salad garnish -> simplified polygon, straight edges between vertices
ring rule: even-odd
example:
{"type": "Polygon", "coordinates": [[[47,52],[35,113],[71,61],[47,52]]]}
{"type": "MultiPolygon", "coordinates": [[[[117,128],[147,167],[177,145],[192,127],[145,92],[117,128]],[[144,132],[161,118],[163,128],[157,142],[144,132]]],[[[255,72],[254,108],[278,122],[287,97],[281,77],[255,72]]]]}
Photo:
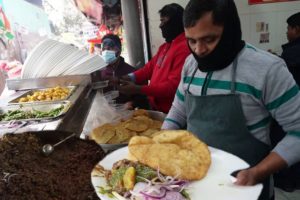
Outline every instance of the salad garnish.
{"type": "Polygon", "coordinates": [[[105,170],[104,174],[108,184],[107,188],[100,187],[100,194],[106,194],[110,197],[114,197],[120,200],[190,200],[189,193],[188,195],[187,189],[189,182],[185,180],[180,180],[175,177],[165,176],[160,173],[159,169],[155,170],[138,162],[134,162],[126,159],[118,161],[114,164],[112,170],[105,170]]]}

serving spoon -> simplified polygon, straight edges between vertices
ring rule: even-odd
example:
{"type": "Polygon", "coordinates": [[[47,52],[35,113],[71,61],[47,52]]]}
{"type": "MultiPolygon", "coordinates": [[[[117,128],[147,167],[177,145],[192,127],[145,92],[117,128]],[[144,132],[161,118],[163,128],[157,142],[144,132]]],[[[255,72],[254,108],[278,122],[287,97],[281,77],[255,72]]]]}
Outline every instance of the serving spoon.
{"type": "Polygon", "coordinates": [[[54,147],[59,145],[60,144],[73,137],[77,135],[74,133],[72,133],[72,134],[62,140],[55,144],[54,145],[48,144],[43,145],[42,150],[43,154],[47,156],[51,154],[54,150],[54,147]]]}

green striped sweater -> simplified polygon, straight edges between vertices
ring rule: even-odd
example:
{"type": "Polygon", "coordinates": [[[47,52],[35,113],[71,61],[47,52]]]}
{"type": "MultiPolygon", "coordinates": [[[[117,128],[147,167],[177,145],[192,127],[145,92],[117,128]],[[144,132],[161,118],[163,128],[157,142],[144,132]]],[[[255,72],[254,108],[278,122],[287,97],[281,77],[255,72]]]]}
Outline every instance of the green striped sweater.
{"type": "MultiPolygon", "coordinates": [[[[290,165],[296,162],[300,161],[300,96],[299,89],[292,76],[289,72],[283,60],[278,57],[247,44],[240,54],[236,74],[236,91],[240,96],[243,110],[246,120],[246,126],[253,136],[266,144],[270,144],[270,133],[269,129],[271,118],[275,118],[288,134],[273,150],[279,154],[290,165]]],[[[163,129],[181,129],[186,126],[185,99],[185,94],[188,84],[197,65],[196,59],[191,55],[186,59],[182,73],[180,83],[170,111],[167,116],[163,124],[163,129]]],[[[230,93],[230,89],[232,68],[232,64],[223,70],[208,73],[197,70],[190,87],[190,91],[193,95],[200,96],[205,78],[208,82],[206,90],[207,95],[220,94],[226,94],[230,93]]]]}

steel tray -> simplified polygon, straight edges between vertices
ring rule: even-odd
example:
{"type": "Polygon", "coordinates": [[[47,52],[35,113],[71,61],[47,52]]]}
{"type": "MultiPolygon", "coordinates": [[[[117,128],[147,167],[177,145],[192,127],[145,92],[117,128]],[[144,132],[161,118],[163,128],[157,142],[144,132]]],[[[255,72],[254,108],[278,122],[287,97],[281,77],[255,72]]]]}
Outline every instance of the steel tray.
{"type": "Polygon", "coordinates": [[[32,111],[34,110],[46,112],[56,108],[59,108],[60,106],[64,106],[63,108],[57,115],[49,117],[32,118],[28,118],[11,120],[3,121],[5,120],[0,121],[0,123],[7,123],[11,121],[43,121],[52,120],[59,117],[63,115],[68,111],[72,104],[70,101],[61,101],[63,102],[51,103],[41,102],[34,104],[25,104],[13,105],[9,105],[5,107],[0,107],[0,114],[3,114],[9,111],[19,110],[26,111],[32,111]]]}
{"type": "Polygon", "coordinates": [[[45,103],[55,103],[65,101],[73,94],[76,88],[76,86],[60,86],[63,88],[69,88],[70,92],[69,93],[66,97],[66,98],[58,100],[44,101],[37,101],[23,102],[19,102],[20,99],[27,96],[28,95],[33,95],[35,92],[44,91],[50,88],[37,89],[31,90],[27,92],[26,92],[20,96],[8,102],[11,105],[20,104],[24,105],[28,104],[45,103]]]}
{"type": "Polygon", "coordinates": [[[107,80],[105,81],[101,81],[92,83],[92,88],[96,90],[98,89],[102,89],[106,87],[108,87],[108,85],[109,81],[107,80]]]}

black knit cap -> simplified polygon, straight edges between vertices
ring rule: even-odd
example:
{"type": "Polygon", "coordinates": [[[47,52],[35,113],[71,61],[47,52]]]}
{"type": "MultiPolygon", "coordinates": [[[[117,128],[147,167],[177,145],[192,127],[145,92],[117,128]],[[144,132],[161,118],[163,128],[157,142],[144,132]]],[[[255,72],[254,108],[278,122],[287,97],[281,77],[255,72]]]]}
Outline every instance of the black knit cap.
{"type": "Polygon", "coordinates": [[[300,26],[300,12],[296,13],[289,17],[287,20],[288,25],[292,27],[300,26]]]}
{"type": "Polygon", "coordinates": [[[174,39],[180,34],[184,32],[183,23],[183,18],[182,20],[183,15],[183,11],[184,11],[183,7],[178,4],[174,3],[173,3],[165,5],[162,9],[159,10],[160,17],[169,17],[169,19],[164,25],[159,28],[161,28],[163,37],[165,38],[167,42],[171,42],[174,39]]]}
{"type": "Polygon", "coordinates": [[[117,47],[120,51],[121,49],[121,42],[120,38],[116,35],[112,34],[109,34],[105,35],[102,39],[102,47],[117,47]]]}
{"type": "Polygon", "coordinates": [[[207,13],[212,12],[213,22],[216,25],[223,25],[224,29],[220,40],[214,49],[211,53],[202,58],[198,57],[191,48],[191,51],[198,63],[198,68],[202,71],[211,71],[220,70],[226,67],[231,64],[241,50],[245,45],[245,43],[242,39],[242,34],[240,21],[237,9],[234,0],[190,0],[185,9],[183,19],[184,27],[187,28],[194,27],[198,21],[200,19],[207,13]]]}
{"type": "Polygon", "coordinates": [[[183,12],[184,11],[183,7],[178,4],[174,3],[169,4],[165,5],[162,9],[159,10],[159,14],[164,17],[165,16],[172,18],[174,17],[178,18],[182,20],[183,12]]]}

